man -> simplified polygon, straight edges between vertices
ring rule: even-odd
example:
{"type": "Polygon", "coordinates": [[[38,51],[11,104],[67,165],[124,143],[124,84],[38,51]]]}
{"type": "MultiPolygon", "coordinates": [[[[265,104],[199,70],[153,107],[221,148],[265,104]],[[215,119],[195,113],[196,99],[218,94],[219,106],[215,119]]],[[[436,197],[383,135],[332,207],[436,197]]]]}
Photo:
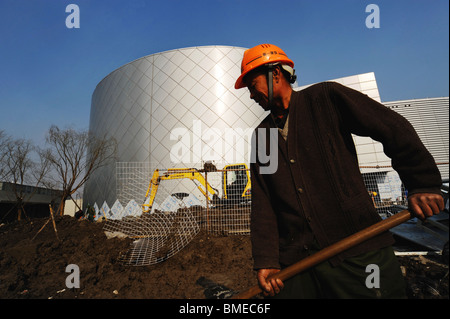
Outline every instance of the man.
{"type": "Polygon", "coordinates": [[[425,148],[411,125],[401,116],[359,92],[333,82],[320,83],[298,92],[292,90],[291,85],[295,80],[294,64],[278,46],[263,44],[245,51],[242,63],[242,72],[235,85],[236,89],[247,87],[253,100],[270,113],[255,130],[256,137],[255,155],[261,147],[268,151],[270,129],[278,128],[278,153],[269,155],[270,161],[277,162],[277,170],[272,174],[263,174],[261,169],[268,164],[256,158],[251,164],[252,192],[251,234],[254,268],[258,270],[258,282],[266,296],[277,296],[283,298],[405,298],[404,284],[399,265],[392,250],[393,238],[389,231],[377,236],[315,267],[284,282],[280,280],[266,280],[269,276],[307,256],[379,221],[379,217],[367,192],[359,169],[356,152],[351,134],[369,136],[383,144],[385,153],[391,158],[393,167],[399,174],[409,194],[409,210],[419,218],[424,219],[440,212],[443,208],[440,174],[431,155],[425,148]],[[366,267],[372,264],[379,266],[380,288],[370,288],[365,283],[367,276],[366,267]],[[259,134],[266,134],[266,139],[260,139],[259,134]]]}

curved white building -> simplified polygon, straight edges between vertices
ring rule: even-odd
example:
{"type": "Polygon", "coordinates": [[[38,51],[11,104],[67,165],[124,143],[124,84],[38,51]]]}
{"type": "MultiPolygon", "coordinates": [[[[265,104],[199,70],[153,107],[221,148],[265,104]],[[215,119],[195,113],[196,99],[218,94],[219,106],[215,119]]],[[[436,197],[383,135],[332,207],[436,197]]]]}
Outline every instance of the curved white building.
{"type": "Polygon", "coordinates": [[[241,61],[245,48],[225,46],[205,46],[179,49],[149,55],[122,66],[105,77],[97,86],[92,97],[89,131],[99,137],[107,135],[114,138],[117,142],[118,148],[115,162],[95,172],[84,188],[84,204],[90,204],[107,202],[110,207],[117,198],[127,201],[134,197],[143,198],[148,182],[148,176],[155,168],[192,167],[201,168],[204,162],[212,160],[217,164],[226,163],[249,162],[250,151],[249,146],[251,132],[267,114],[249,98],[248,90],[234,90],[235,79],[239,76],[241,61]],[[130,180],[133,174],[141,175],[134,180],[130,180]]]}

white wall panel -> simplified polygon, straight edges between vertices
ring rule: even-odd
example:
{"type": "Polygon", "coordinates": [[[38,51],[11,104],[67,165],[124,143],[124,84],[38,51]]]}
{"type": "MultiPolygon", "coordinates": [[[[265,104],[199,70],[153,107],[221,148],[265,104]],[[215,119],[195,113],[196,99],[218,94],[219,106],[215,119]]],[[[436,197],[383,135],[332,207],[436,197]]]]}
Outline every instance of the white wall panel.
{"type": "MultiPolygon", "coordinates": [[[[218,46],[206,46],[180,49],[150,55],[129,63],[114,71],[100,82],[93,93],[90,122],[90,131],[99,136],[106,134],[116,139],[118,143],[117,162],[150,162],[154,168],[187,167],[195,167],[200,168],[203,162],[212,159],[221,162],[225,161],[225,144],[229,152],[230,143],[225,143],[226,135],[220,134],[220,140],[209,138],[212,132],[223,132],[227,129],[253,129],[267,114],[250,99],[247,91],[239,92],[234,89],[234,82],[240,73],[240,64],[245,48],[218,46]],[[191,162],[173,162],[170,157],[170,151],[178,141],[170,139],[170,134],[181,127],[190,135],[190,142],[186,147],[189,152],[194,153],[193,139],[200,140],[203,148],[201,157],[197,154],[190,154],[191,162]],[[194,132],[194,121],[198,121],[200,129],[194,132]]],[[[85,187],[85,202],[89,203],[106,201],[112,205],[116,199],[115,188],[115,166],[113,162],[109,167],[102,170],[101,174],[112,174],[107,178],[99,176],[100,172],[94,174],[85,187]],[[101,186],[102,190],[98,189],[101,180],[108,180],[108,184],[101,186]]],[[[246,148],[244,155],[239,149],[239,157],[249,158],[250,148],[246,148]]]]}

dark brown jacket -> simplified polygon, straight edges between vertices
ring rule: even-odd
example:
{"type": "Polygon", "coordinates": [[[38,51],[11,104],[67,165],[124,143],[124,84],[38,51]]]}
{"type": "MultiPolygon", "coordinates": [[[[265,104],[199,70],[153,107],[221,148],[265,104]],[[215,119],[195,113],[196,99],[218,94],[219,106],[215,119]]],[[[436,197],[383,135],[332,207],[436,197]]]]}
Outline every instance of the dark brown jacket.
{"type": "MultiPolygon", "coordinates": [[[[420,192],[440,193],[441,177],[433,158],[423,145],[410,123],[397,113],[359,92],[333,82],[327,82],[314,85],[300,92],[293,92],[290,103],[287,142],[278,134],[278,167],[274,174],[260,174],[261,161],[251,161],[252,194],[251,235],[255,269],[264,268],[278,268],[283,265],[289,265],[305,257],[314,240],[323,248],[380,220],[366,189],[359,168],[355,146],[351,134],[369,136],[383,144],[385,154],[391,158],[393,167],[399,174],[409,194],[420,192]]],[[[387,246],[393,243],[392,235],[387,232],[353,248],[333,259],[332,263],[337,264],[344,258],[387,246]]],[[[255,132],[261,132],[258,128],[268,129],[276,127],[271,115],[264,119],[255,132]]],[[[266,145],[267,153],[271,146],[266,145]]],[[[267,144],[270,141],[267,133],[267,144]]]]}

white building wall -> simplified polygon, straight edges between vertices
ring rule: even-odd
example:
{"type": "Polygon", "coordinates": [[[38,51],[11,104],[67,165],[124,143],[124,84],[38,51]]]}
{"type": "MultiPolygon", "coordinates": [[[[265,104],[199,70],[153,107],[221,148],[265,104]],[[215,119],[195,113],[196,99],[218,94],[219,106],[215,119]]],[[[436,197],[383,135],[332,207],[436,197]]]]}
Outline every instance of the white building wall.
{"type": "Polygon", "coordinates": [[[441,172],[443,178],[449,178],[449,97],[441,97],[439,98],[432,98],[396,101],[383,103],[388,107],[405,117],[413,126],[424,144],[433,156],[441,172]]]}
{"type": "MultiPolygon", "coordinates": [[[[367,73],[330,80],[342,84],[359,91],[390,108],[405,117],[413,126],[424,144],[433,156],[441,172],[443,178],[449,178],[449,98],[447,97],[406,100],[387,102],[381,102],[381,99],[374,72],[367,73]]],[[[392,169],[385,167],[391,165],[391,160],[384,153],[382,144],[373,140],[369,137],[362,137],[353,135],[358,155],[358,159],[363,173],[378,172],[388,171],[392,169]],[[372,168],[377,166],[382,168],[372,168]]],[[[311,85],[305,85],[294,90],[301,90],[311,85]]]]}
{"type": "MultiPolygon", "coordinates": [[[[192,167],[200,168],[205,161],[212,160],[217,163],[226,162],[247,162],[250,157],[250,133],[266,115],[262,108],[251,100],[247,90],[234,90],[234,83],[240,73],[240,65],[245,48],[222,46],[207,46],[178,49],[150,55],[127,64],[112,72],[100,82],[93,93],[90,120],[90,131],[97,136],[107,135],[116,139],[118,145],[116,161],[96,172],[87,184],[84,193],[84,202],[92,205],[94,201],[100,205],[105,199],[111,207],[115,200],[117,188],[123,188],[116,181],[116,163],[145,163],[145,165],[138,165],[137,174],[150,174],[155,168],[192,167]],[[235,139],[230,138],[233,132],[235,139]]],[[[148,182],[148,175],[144,180],[127,186],[145,194],[148,182]]],[[[133,174],[130,169],[124,168],[129,176],[133,174]]]]}
{"type": "MultiPolygon", "coordinates": [[[[373,140],[369,137],[364,137],[353,135],[353,137],[357,151],[359,163],[362,168],[361,170],[363,173],[374,172],[378,172],[381,170],[371,167],[380,166],[387,166],[391,165],[391,161],[384,153],[382,144],[373,140]]],[[[373,99],[381,103],[381,100],[374,72],[367,73],[329,80],[330,81],[336,82],[361,92],[367,95],[373,99]]],[[[310,86],[310,85],[295,88],[295,90],[301,90],[310,86]]],[[[387,168],[382,171],[388,170],[387,168]]]]}

